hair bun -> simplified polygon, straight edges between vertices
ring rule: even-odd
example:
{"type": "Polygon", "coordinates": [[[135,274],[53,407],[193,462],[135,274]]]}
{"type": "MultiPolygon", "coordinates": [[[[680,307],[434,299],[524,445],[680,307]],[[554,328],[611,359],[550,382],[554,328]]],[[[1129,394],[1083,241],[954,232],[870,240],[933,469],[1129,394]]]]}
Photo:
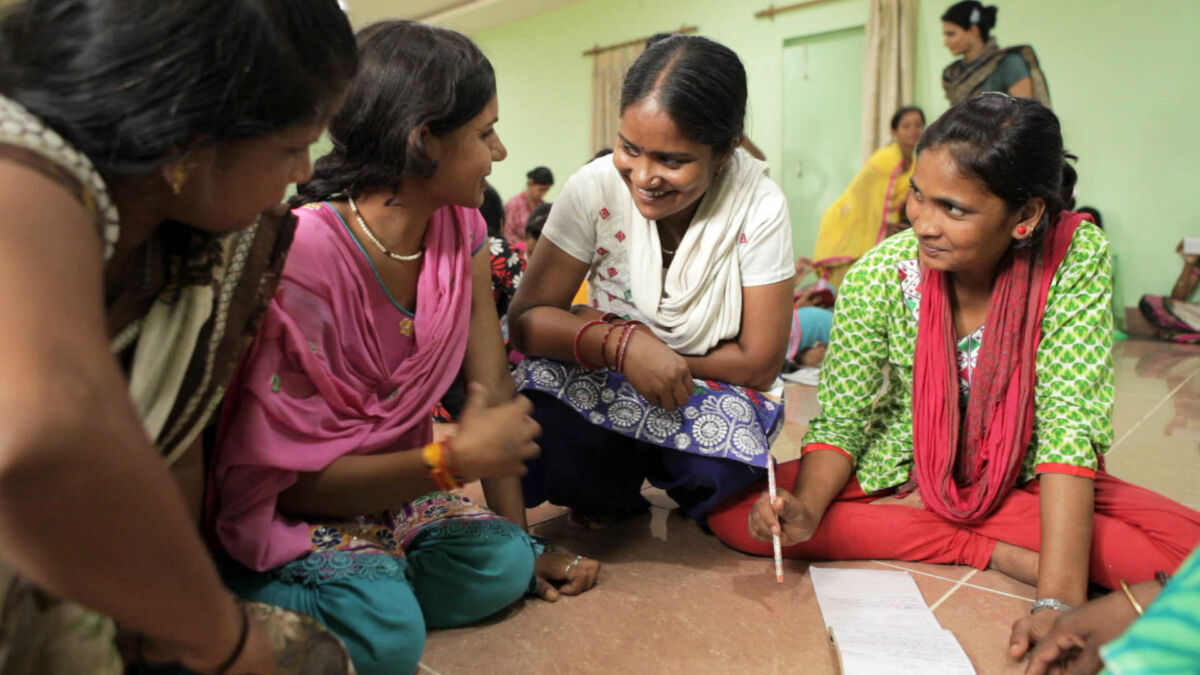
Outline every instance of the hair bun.
{"type": "Polygon", "coordinates": [[[980,11],[980,19],[978,23],[981,28],[989,30],[995,27],[997,19],[998,9],[995,5],[991,6],[982,7],[980,11]]]}

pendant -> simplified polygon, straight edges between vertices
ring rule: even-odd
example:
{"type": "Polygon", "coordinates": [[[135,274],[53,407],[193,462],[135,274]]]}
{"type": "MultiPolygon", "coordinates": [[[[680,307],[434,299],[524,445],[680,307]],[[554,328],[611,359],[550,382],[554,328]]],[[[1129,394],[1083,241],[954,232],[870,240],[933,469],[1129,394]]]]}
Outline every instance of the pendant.
{"type": "Polygon", "coordinates": [[[402,335],[408,337],[413,335],[415,329],[415,325],[411,318],[405,317],[399,321],[399,328],[402,335]]]}

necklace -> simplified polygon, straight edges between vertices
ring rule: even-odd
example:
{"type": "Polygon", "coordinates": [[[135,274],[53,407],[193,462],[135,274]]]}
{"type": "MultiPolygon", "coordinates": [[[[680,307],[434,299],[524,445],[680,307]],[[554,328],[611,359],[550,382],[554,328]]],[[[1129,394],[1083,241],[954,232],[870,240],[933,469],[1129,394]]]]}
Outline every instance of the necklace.
{"type": "Polygon", "coordinates": [[[661,250],[664,254],[669,255],[673,255],[677,252],[675,250],[671,250],[664,248],[666,247],[661,247],[661,250]]]}
{"type": "Polygon", "coordinates": [[[392,259],[403,262],[409,262],[417,260],[421,258],[423,254],[423,248],[410,255],[403,255],[392,252],[385,247],[366,224],[353,198],[347,195],[349,204],[359,225],[370,240],[379,250],[392,259]]]}

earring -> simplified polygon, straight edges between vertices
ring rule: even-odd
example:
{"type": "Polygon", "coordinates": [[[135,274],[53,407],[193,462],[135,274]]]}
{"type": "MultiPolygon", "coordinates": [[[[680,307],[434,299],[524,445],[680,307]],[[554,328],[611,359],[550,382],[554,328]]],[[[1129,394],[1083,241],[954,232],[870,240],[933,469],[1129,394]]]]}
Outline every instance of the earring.
{"type": "Polygon", "coordinates": [[[188,178],[189,168],[182,162],[178,162],[167,166],[163,168],[163,176],[165,181],[175,195],[179,195],[188,178]]]}
{"type": "Polygon", "coordinates": [[[1018,235],[1025,235],[1028,231],[1027,227],[1022,225],[1022,226],[1017,226],[1016,231],[1018,235]]]}

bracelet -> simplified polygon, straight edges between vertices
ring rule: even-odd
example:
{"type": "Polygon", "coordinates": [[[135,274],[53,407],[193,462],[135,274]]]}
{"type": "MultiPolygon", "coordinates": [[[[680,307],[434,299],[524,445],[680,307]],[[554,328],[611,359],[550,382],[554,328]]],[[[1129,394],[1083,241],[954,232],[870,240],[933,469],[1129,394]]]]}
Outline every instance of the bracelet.
{"type": "Polygon", "coordinates": [[[239,602],[238,605],[241,617],[241,625],[238,639],[232,652],[219,667],[215,671],[217,675],[222,675],[226,674],[243,652],[247,641],[249,629],[249,617],[245,605],[239,602]]]}
{"type": "Polygon", "coordinates": [[[612,322],[613,320],[617,320],[621,318],[618,314],[611,312],[606,312],[602,315],[601,320],[605,322],[612,322]]]}
{"type": "Polygon", "coordinates": [[[636,325],[625,324],[622,328],[623,332],[618,347],[616,369],[618,373],[624,373],[624,369],[625,357],[628,346],[632,336],[636,331],[636,325]]]}
{"type": "Polygon", "coordinates": [[[1135,596],[1126,581],[1122,579],[1119,583],[1122,590],[1139,617],[1144,615],[1144,608],[1135,596]]]}
{"type": "Polygon", "coordinates": [[[604,334],[601,345],[601,354],[604,367],[611,369],[613,366],[609,362],[607,355],[607,342],[612,332],[620,327],[618,324],[609,324],[609,327],[604,334]]]}
{"type": "Polygon", "coordinates": [[[1188,271],[1191,275],[1200,277],[1200,267],[1190,266],[1188,271]]]}
{"type": "Polygon", "coordinates": [[[1170,575],[1164,571],[1160,570],[1155,572],[1155,579],[1159,582],[1161,586],[1165,587],[1170,579],[1170,575]]]}
{"type": "Polygon", "coordinates": [[[1059,600],[1052,598],[1043,598],[1035,601],[1032,606],[1030,613],[1035,614],[1040,611],[1045,609],[1049,609],[1057,611],[1070,611],[1071,607],[1059,600]]]}
{"type": "Polygon", "coordinates": [[[575,337],[573,343],[573,354],[576,360],[581,366],[587,370],[599,370],[603,367],[594,365],[587,362],[583,357],[581,351],[581,343],[584,333],[589,329],[595,326],[608,323],[601,320],[592,320],[587,322],[580,328],[575,337]]]}
{"type": "Polygon", "coordinates": [[[428,476],[440,490],[447,491],[457,488],[463,485],[456,478],[453,471],[449,468],[446,455],[446,447],[444,442],[435,442],[425,445],[422,451],[423,459],[429,470],[428,476]]]}

